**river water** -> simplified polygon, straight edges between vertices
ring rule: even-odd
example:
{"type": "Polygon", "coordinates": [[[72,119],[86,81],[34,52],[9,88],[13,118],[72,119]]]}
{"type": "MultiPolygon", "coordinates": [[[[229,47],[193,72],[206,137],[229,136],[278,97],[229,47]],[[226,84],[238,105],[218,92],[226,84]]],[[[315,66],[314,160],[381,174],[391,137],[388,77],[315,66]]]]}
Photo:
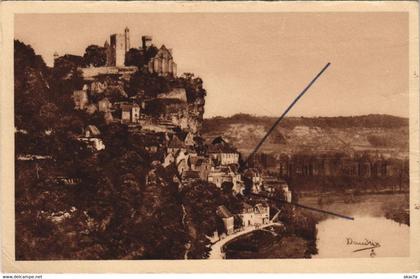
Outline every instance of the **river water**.
{"type": "Polygon", "coordinates": [[[319,222],[317,226],[318,231],[317,238],[318,255],[313,255],[313,258],[364,257],[398,257],[409,256],[409,226],[385,218],[384,207],[392,208],[407,202],[408,195],[402,194],[394,194],[390,195],[366,195],[358,197],[353,203],[345,203],[343,198],[333,198],[330,204],[322,206],[318,205],[317,198],[301,198],[298,203],[349,216],[354,217],[354,221],[330,216],[319,222]],[[354,250],[366,249],[359,251],[354,250]]]}

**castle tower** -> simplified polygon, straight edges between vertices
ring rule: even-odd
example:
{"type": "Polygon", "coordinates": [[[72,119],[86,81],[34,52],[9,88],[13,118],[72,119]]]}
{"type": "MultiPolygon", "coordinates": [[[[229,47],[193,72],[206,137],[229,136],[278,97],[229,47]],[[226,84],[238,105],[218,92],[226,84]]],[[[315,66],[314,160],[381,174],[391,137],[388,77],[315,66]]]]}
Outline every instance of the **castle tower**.
{"type": "Polygon", "coordinates": [[[104,44],[104,47],[106,55],[106,66],[112,66],[113,57],[112,56],[112,50],[108,41],[107,39],[104,44]]]}
{"type": "Polygon", "coordinates": [[[110,40],[111,58],[110,65],[119,67],[124,66],[125,60],[126,46],[126,42],[125,44],[126,39],[125,34],[115,34],[111,35],[110,40]]]}
{"type": "Polygon", "coordinates": [[[127,26],[124,31],[125,39],[125,52],[128,52],[130,48],[130,42],[129,29],[127,26]]]}
{"type": "Polygon", "coordinates": [[[149,48],[152,44],[152,37],[147,35],[143,36],[142,37],[142,48],[145,50],[149,48]]]}

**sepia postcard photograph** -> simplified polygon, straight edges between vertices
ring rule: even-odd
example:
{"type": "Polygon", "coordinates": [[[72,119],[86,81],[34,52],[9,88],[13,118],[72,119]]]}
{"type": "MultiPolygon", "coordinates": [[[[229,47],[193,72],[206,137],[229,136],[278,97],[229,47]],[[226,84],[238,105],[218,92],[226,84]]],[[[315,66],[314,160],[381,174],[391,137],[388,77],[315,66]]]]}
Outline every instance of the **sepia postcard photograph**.
{"type": "Polygon", "coordinates": [[[418,2],[387,2],[225,3],[198,2],[68,3],[2,3],[2,88],[1,101],[2,259],[5,270],[11,272],[251,272],[316,271],[357,272],[419,271],[420,202],[419,196],[418,2]]]}

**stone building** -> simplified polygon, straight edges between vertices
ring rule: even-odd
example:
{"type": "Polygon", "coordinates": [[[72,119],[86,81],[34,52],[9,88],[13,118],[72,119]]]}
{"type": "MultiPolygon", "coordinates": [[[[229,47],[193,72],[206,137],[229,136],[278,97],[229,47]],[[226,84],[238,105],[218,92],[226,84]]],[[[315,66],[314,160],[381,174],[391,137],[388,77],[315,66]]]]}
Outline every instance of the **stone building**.
{"type": "Polygon", "coordinates": [[[246,179],[250,181],[251,183],[251,192],[254,193],[259,193],[262,191],[263,185],[263,180],[261,174],[257,169],[251,168],[245,171],[243,175],[244,176],[244,180],[246,179]]]}
{"type": "Polygon", "coordinates": [[[112,104],[107,97],[104,98],[98,101],[98,110],[101,112],[105,112],[105,113],[110,111],[112,107],[112,104]]]}
{"type": "Polygon", "coordinates": [[[169,49],[164,46],[166,45],[162,45],[155,56],[151,58],[148,64],[148,69],[150,73],[157,73],[157,74],[162,76],[166,76],[170,75],[175,76],[177,75],[177,64],[174,62],[172,54],[172,49],[169,49]]]}
{"type": "Polygon", "coordinates": [[[184,142],[181,139],[180,140],[178,136],[174,135],[170,141],[167,148],[167,153],[171,153],[176,154],[178,151],[185,152],[187,151],[187,149],[184,142]]]}
{"type": "Polygon", "coordinates": [[[204,181],[208,179],[208,176],[211,170],[211,164],[210,159],[204,156],[190,156],[189,159],[189,164],[190,170],[195,171],[196,171],[200,179],[204,181]]]}
{"type": "Polygon", "coordinates": [[[110,44],[107,40],[104,45],[106,50],[107,58],[107,66],[114,66],[121,67],[125,65],[125,56],[126,52],[130,49],[130,40],[129,29],[126,27],[123,34],[112,34],[110,37],[110,44]]]}
{"type": "Polygon", "coordinates": [[[223,205],[222,205],[217,208],[216,214],[222,219],[227,236],[228,235],[232,234],[234,231],[234,217],[232,213],[223,205]]]}
{"type": "Polygon", "coordinates": [[[124,123],[135,123],[139,122],[140,116],[140,107],[138,104],[134,103],[135,104],[122,104],[121,107],[121,122],[124,123]]]}
{"type": "Polygon", "coordinates": [[[99,137],[101,133],[97,127],[93,125],[88,125],[84,130],[84,132],[83,136],[79,137],[78,139],[88,144],[89,147],[97,151],[99,151],[105,149],[105,145],[99,137]]]}
{"type": "Polygon", "coordinates": [[[242,226],[244,227],[253,226],[257,226],[269,223],[270,219],[270,209],[268,205],[267,204],[259,203],[253,206],[247,203],[243,203],[241,212],[238,215],[240,218],[242,222],[242,226]]]}
{"type": "Polygon", "coordinates": [[[218,165],[226,165],[239,164],[239,153],[233,146],[228,143],[223,139],[219,137],[215,139],[214,139],[211,145],[209,145],[208,149],[208,153],[211,159],[218,165]]]}
{"type": "Polygon", "coordinates": [[[235,170],[234,170],[233,166],[221,166],[217,167],[212,167],[210,171],[208,172],[207,181],[214,184],[219,188],[221,188],[223,184],[223,183],[227,182],[228,183],[232,183],[232,190],[237,194],[242,194],[243,190],[243,183],[241,178],[241,174],[240,174],[235,170]]]}
{"type": "Polygon", "coordinates": [[[75,90],[73,93],[73,98],[75,106],[75,109],[80,110],[84,110],[87,106],[89,102],[87,91],[88,90],[75,90]]]}

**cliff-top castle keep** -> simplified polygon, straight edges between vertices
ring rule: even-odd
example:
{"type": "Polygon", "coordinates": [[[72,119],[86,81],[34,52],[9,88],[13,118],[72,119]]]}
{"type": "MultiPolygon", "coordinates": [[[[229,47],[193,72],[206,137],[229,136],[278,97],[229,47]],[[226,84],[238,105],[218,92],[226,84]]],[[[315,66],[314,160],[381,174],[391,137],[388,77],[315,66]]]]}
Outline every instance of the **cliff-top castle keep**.
{"type": "Polygon", "coordinates": [[[129,51],[130,47],[130,40],[129,29],[126,27],[123,34],[112,34],[110,37],[110,45],[107,40],[104,45],[106,52],[107,61],[106,66],[125,66],[125,54],[129,51]]]}

